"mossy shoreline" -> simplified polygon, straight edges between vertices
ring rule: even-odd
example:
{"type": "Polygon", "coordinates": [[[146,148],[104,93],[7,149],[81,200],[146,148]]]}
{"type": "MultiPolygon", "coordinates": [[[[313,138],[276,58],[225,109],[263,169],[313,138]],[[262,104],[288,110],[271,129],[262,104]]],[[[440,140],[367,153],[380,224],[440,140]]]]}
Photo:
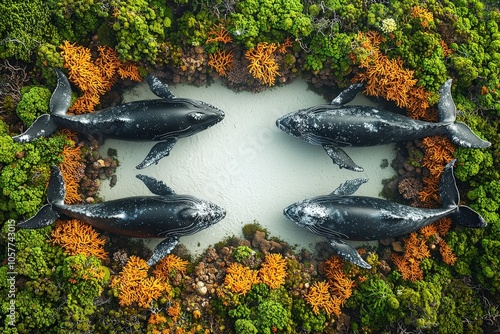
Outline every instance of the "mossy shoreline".
{"type": "MultiPolygon", "coordinates": [[[[225,1],[63,0],[35,1],[9,0],[0,6],[0,16],[8,19],[0,22],[0,217],[2,223],[0,281],[0,325],[4,333],[125,333],[129,332],[172,333],[396,333],[400,332],[487,333],[499,331],[500,259],[500,140],[499,136],[500,95],[500,12],[496,1],[316,1],[253,0],[225,1]],[[22,132],[34,119],[48,110],[50,93],[55,85],[54,67],[65,69],[73,85],[75,114],[120,103],[120,92],[150,72],[170,83],[186,83],[202,86],[219,79],[230,89],[259,92],[301,77],[314,86],[338,91],[354,81],[365,83],[368,97],[390,100],[388,106],[420,119],[437,121],[436,105],[439,87],[449,78],[453,79],[452,94],[459,110],[458,119],[471,127],[475,133],[493,143],[490,148],[481,150],[455,147],[442,137],[400,144],[398,159],[390,165],[398,171],[399,177],[387,183],[385,194],[396,201],[429,208],[440,204],[435,185],[446,156],[457,159],[456,173],[463,201],[481,214],[490,225],[482,230],[460,229],[445,222],[400,238],[382,241],[378,248],[360,251],[374,269],[368,271],[337,261],[327,244],[318,244],[316,254],[294,249],[264,232],[266,222],[246,226],[245,240],[230,238],[209,249],[197,260],[178,247],[168,275],[160,276],[159,268],[143,268],[140,294],[148,307],[133,301],[124,307],[119,280],[131,255],[145,260],[149,251],[129,240],[106,234],[93,236],[103,242],[108,258],[98,259],[91,251],[101,243],[92,242],[78,254],[54,244],[56,226],[35,230],[12,231],[14,224],[33,215],[45,202],[50,165],[64,165],[73,191],[66,200],[74,203],[98,201],[97,187],[120,167],[115,157],[96,156],[98,141],[66,131],[25,144],[14,143],[11,137],[22,132]],[[277,274],[286,262],[286,280],[278,287],[269,287],[259,273],[266,262],[277,274]],[[227,277],[245,271],[257,277],[244,294],[227,277]],[[95,84],[107,82],[107,89],[94,91],[95,84]],[[152,299],[155,286],[166,292],[152,299]]],[[[80,225],[76,224],[69,242],[81,243],[80,225]]]]}

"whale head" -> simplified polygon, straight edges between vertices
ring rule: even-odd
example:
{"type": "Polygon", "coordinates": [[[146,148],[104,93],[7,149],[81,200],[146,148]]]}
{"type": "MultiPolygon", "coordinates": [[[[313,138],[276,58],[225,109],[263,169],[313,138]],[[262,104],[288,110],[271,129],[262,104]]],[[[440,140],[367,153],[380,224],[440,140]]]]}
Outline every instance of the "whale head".
{"type": "Polygon", "coordinates": [[[196,100],[187,99],[183,102],[185,102],[187,108],[186,113],[186,119],[188,127],[192,130],[190,134],[193,134],[204,130],[222,121],[225,117],[225,113],[221,110],[205,102],[196,100]]]}
{"type": "Polygon", "coordinates": [[[328,214],[327,210],[323,205],[316,203],[312,202],[309,200],[304,200],[293,204],[284,209],[284,215],[290,220],[296,223],[300,227],[307,228],[319,224],[324,221],[328,214]]]}
{"type": "Polygon", "coordinates": [[[170,231],[169,234],[175,234],[179,236],[193,234],[214,225],[226,217],[226,213],[224,209],[208,201],[202,200],[198,200],[188,207],[179,212],[179,216],[183,222],[182,226],[174,231],[170,231]]]}
{"type": "Polygon", "coordinates": [[[301,138],[306,129],[306,122],[305,115],[299,111],[300,112],[293,112],[285,115],[281,117],[276,120],[276,125],[279,129],[292,136],[299,138],[301,138]]]}

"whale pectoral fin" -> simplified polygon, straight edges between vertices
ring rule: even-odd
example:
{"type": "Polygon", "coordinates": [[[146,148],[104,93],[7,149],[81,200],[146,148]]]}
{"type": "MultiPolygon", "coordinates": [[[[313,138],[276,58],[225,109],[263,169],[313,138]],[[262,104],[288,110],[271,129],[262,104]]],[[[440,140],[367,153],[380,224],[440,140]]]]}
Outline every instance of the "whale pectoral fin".
{"type": "Polygon", "coordinates": [[[341,148],[329,145],[324,145],[323,147],[326,152],[331,159],[336,164],[341,168],[345,168],[354,171],[361,172],[365,170],[356,164],[354,162],[341,148]]]}
{"type": "Polygon", "coordinates": [[[363,268],[370,269],[373,267],[364,261],[355,248],[349,245],[338,239],[331,239],[329,241],[331,245],[337,254],[343,259],[363,268]]]}
{"type": "Polygon", "coordinates": [[[55,122],[51,118],[50,114],[44,114],[39,116],[27,130],[21,134],[17,136],[12,137],[13,140],[20,143],[29,142],[37,138],[42,137],[47,137],[53,133],[57,130],[57,126],[55,122]]]}
{"type": "Polygon", "coordinates": [[[50,225],[61,216],[54,210],[50,204],[46,204],[38,211],[36,215],[29,219],[21,223],[18,223],[17,226],[18,228],[27,229],[42,228],[50,225]]]}
{"type": "Polygon", "coordinates": [[[368,179],[364,178],[358,178],[353,180],[349,180],[343,183],[329,195],[332,196],[348,196],[353,194],[357,191],[360,186],[368,181],[368,179]]]}
{"type": "Polygon", "coordinates": [[[330,105],[339,106],[343,105],[352,101],[355,97],[361,90],[364,84],[360,83],[356,83],[358,84],[353,84],[351,85],[340,93],[336,98],[331,101],[330,105]]]}
{"type": "Polygon", "coordinates": [[[174,236],[172,236],[160,242],[155,248],[151,257],[146,263],[150,266],[154,265],[164,257],[169,254],[178,243],[179,242],[178,237],[174,236]]]}
{"type": "Polygon", "coordinates": [[[164,196],[175,195],[175,192],[163,182],[151,177],[141,174],[136,175],[136,177],[142,181],[153,194],[160,196],[164,196]]]}
{"type": "Polygon", "coordinates": [[[172,100],[175,99],[175,95],[169,90],[168,85],[163,83],[156,77],[152,75],[148,75],[146,80],[147,80],[149,86],[151,91],[156,95],[161,98],[168,100],[172,100]]]}
{"type": "Polygon", "coordinates": [[[164,157],[169,155],[172,149],[177,141],[177,138],[171,138],[167,140],[156,144],[155,144],[146,157],[141,163],[136,166],[137,169],[142,169],[156,163],[164,157]]]}

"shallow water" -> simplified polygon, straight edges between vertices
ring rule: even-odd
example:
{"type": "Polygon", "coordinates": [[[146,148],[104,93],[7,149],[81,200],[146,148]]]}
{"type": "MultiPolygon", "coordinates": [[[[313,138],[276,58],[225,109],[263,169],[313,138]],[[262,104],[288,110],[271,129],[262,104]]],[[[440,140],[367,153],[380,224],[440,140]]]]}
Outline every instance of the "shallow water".
{"type": "MultiPolygon", "coordinates": [[[[391,161],[395,158],[394,144],[363,148],[349,148],[345,150],[356,163],[366,170],[361,173],[340,169],[334,165],[322,147],[312,145],[287,135],[275,126],[276,119],[286,113],[319,104],[327,103],[322,96],[308,90],[306,81],[296,80],[285,87],[275,87],[262,93],[234,92],[217,82],[208,87],[181,85],[170,87],[175,96],[202,100],[223,110],[226,115],[224,120],[215,126],[188,138],[180,139],[169,156],[163,159],[156,165],[140,170],[135,169],[153,146],[153,142],[131,142],[107,140],[100,150],[105,153],[109,147],[117,149],[120,165],[116,172],[118,179],[117,185],[111,189],[106,181],[101,187],[100,195],[107,200],[131,196],[152,195],[141,181],[135,178],[135,174],[146,174],[163,181],[179,194],[188,194],[211,201],[227,210],[226,218],[211,228],[190,236],[183,237],[179,240],[195,254],[201,253],[204,249],[230,235],[242,236],[241,227],[256,220],[272,234],[294,245],[311,249],[313,244],[325,239],[298,227],[282,214],[284,207],[302,199],[330,193],[346,180],[365,176],[369,181],[360,188],[356,194],[376,197],[383,189],[381,181],[394,175],[394,171],[389,167],[384,169],[380,167],[383,159],[391,161]]],[[[149,89],[146,83],[142,83],[125,94],[125,102],[157,98],[149,89]]],[[[374,105],[362,96],[358,96],[351,104],[374,105]]],[[[152,240],[149,245],[153,247],[161,240],[152,240]]]]}

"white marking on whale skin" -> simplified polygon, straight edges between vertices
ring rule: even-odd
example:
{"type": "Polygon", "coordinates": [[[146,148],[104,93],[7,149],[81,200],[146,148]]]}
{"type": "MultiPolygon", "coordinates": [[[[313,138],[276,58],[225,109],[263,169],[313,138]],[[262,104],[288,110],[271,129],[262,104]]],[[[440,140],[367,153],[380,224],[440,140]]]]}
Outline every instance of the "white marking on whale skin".
{"type": "Polygon", "coordinates": [[[367,132],[378,132],[378,130],[375,125],[371,123],[365,123],[367,122],[363,123],[363,127],[369,131],[367,132]]]}

